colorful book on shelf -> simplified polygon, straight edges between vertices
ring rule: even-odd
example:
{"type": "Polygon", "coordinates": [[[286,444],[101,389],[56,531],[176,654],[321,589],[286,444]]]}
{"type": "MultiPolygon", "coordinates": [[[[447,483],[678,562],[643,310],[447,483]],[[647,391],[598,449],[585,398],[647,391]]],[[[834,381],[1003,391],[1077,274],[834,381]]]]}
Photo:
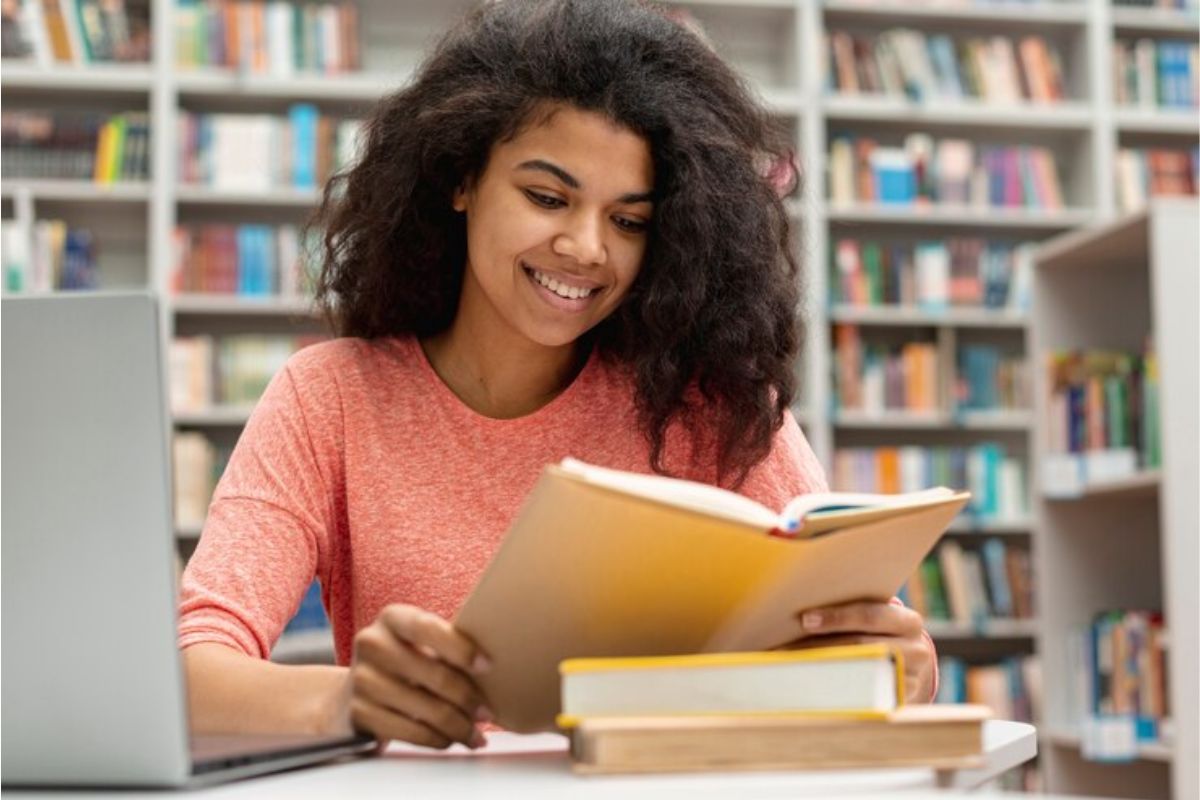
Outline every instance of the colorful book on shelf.
{"type": "Polygon", "coordinates": [[[969,664],[959,657],[945,656],[938,658],[939,682],[937,702],[950,704],[967,703],[987,706],[996,718],[1027,722],[1033,722],[1040,719],[1042,678],[1039,659],[1035,656],[1016,656],[1007,658],[995,663],[969,664]]]}
{"type": "Polygon", "coordinates": [[[809,769],[930,766],[949,769],[980,766],[984,750],[983,722],[992,715],[986,707],[968,705],[908,705],[894,711],[883,719],[790,716],[624,717],[585,719],[572,731],[571,750],[574,771],[585,774],[809,769]]]}
{"type": "Polygon", "coordinates": [[[562,709],[556,720],[560,728],[572,728],[585,719],[604,717],[631,717],[729,715],[815,715],[881,719],[904,703],[904,668],[899,652],[881,643],[805,649],[644,657],[566,659],[560,664],[562,709]]]}
{"type": "Polygon", "coordinates": [[[795,639],[800,634],[798,610],[854,599],[891,597],[969,499],[966,494],[942,489],[894,497],[801,496],[779,513],[729,491],[689,481],[603,469],[568,460],[545,468],[489,567],[458,614],[455,625],[492,656],[495,667],[481,683],[500,724],[517,731],[548,729],[559,711],[557,666],[566,658],[693,653],[772,649],[795,639]],[[521,624],[525,609],[539,608],[538,626],[521,624]]]}

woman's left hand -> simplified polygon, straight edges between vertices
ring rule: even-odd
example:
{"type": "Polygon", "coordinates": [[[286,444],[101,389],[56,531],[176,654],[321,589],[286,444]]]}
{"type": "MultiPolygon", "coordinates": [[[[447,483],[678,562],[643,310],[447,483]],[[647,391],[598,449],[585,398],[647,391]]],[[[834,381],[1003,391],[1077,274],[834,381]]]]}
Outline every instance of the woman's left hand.
{"type": "Polygon", "coordinates": [[[921,615],[898,603],[876,602],[854,602],[836,606],[808,609],[799,614],[804,634],[787,646],[790,650],[849,644],[880,643],[891,645],[901,652],[904,666],[906,702],[923,703],[931,701],[934,687],[935,653],[932,642],[925,632],[921,615]]]}

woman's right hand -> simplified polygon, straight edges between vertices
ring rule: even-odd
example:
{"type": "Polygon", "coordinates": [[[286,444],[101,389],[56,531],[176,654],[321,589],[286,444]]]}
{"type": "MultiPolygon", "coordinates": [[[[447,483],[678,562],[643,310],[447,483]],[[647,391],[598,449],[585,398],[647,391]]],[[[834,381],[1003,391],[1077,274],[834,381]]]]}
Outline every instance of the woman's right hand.
{"type": "Polygon", "coordinates": [[[372,623],[358,632],[353,641],[353,654],[345,709],[354,730],[374,736],[382,742],[394,739],[440,749],[458,742],[474,749],[487,743],[477,724],[493,719],[473,676],[486,672],[491,664],[475,645],[440,616],[409,605],[395,604],[387,606],[372,623]]]}

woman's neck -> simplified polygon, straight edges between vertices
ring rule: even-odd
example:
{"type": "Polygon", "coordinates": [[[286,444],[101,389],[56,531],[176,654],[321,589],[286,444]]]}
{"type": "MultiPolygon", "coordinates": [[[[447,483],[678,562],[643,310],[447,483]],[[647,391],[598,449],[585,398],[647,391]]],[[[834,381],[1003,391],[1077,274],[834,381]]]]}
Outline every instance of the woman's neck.
{"type": "Polygon", "coordinates": [[[444,384],[467,406],[483,416],[499,419],[509,419],[527,415],[546,405],[568,387],[581,370],[586,360],[586,351],[577,344],[556,348],[543,346],[513,334],[504,336],[492,331],[475,330],[460,317],[448,330],[421,341],[421,345],[432,367],[444,384]]]}

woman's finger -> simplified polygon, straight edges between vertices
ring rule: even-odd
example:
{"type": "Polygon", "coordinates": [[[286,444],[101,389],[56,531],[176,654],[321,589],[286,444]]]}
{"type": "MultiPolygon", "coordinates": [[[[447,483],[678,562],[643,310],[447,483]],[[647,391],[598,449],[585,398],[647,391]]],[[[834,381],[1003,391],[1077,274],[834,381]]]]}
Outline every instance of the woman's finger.
{"type": "Polygon", "coordinates": [[[366,699],[376,705],[421,723],[450,740],[460,742],[472,748],[481,746],[485,743],[474,722],[460,708],[422,689],[383,673],[369,665],[364,665],[359,669],[355,670],[353,676],[355,695],[366,699]]]}
{"type": "Polygon", "coordinates": [[[923,627],[923,620],[918,613],[901,605],[867,601],[805,610],[800,616],[804,636],[825,635],[833,633],[852,632],[893,636],[908,636],[918,634],[923,627]]]}
{"type": "Polygon", "coordinates": [[[354,728],[384,742],[394,739],[437,749],[445,749],[452,744],[453,740],[418,721],[385,708],[362,697],[354,697],[350,704],[350,716],[354,728]]]}
{"type": "Polygon", "coordinates": [[[491,715],[484,708],[482,693],[471,679],[453,666],[428,656],[394,635],[391,629],[373,625],[355,636],[355,661],[372,666],[392,678],[417,686],[457,707],[469,719],[484,719],[491,715]]]}

